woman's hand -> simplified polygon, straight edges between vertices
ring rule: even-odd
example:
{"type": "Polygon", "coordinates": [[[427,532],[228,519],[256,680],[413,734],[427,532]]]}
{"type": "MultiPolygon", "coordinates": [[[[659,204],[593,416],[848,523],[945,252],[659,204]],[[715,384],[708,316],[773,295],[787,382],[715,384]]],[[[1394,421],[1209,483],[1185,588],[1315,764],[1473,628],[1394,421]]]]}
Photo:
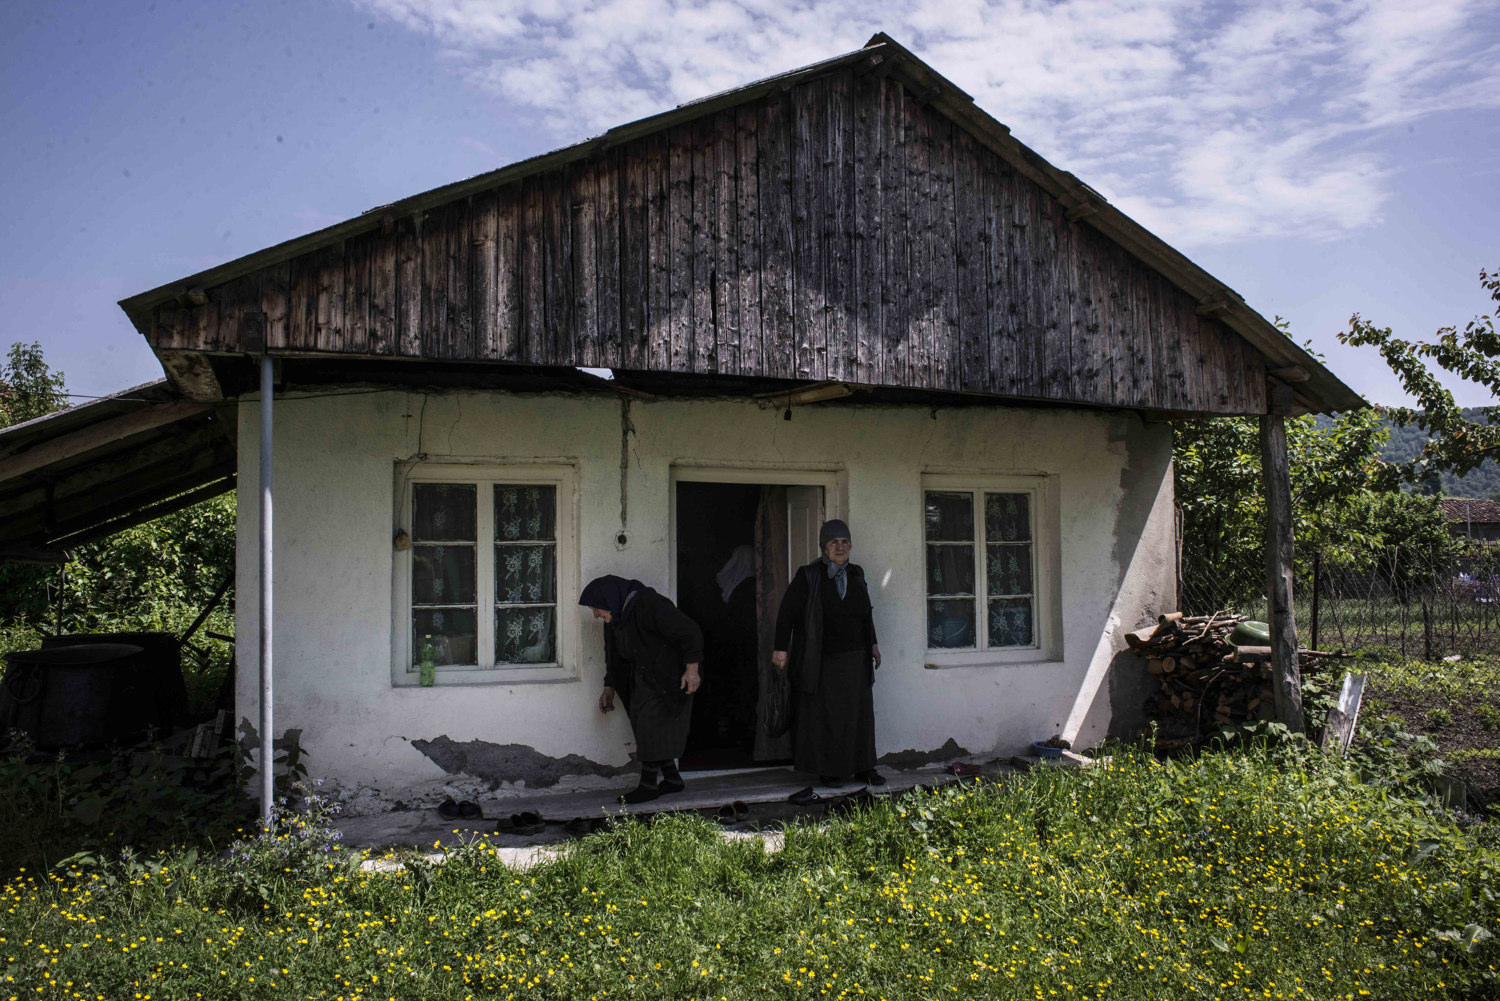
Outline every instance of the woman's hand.
{"type": "Polygon", "coordinates": [[[882,661],[881,653],[878,644],[872,646],[873,667],[878,670],[880,668],[882,661]]]}
{"type": "Polygon", "coordinates": [[[701,682],[698,663],[685,664],[685,671],[681,680],[680,687],[689,695],[694,694],[700,686],[701,682]]]}
{"type": "Polygon", "coordinates": [[[598,704],[601,712],[606,713],[613,711],[615,707],[614,703],[615,693],[612,687],[607,685],[603,687],[598,700],[598,704]]]}
{"type": "Polygon", "coordinates": [[[772,663],[775,668],[779,670],[783,670],[787,667],[788,657],[787,651],[773,651],[772,658],[772,663]]]}

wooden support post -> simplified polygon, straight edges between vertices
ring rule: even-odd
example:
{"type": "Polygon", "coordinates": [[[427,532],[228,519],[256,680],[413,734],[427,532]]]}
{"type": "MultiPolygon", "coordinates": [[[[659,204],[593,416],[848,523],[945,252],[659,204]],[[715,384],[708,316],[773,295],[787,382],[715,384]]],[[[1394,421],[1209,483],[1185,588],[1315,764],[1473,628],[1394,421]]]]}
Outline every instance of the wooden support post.
{"type": "Polygon", "coordinates": [[[1297,638],[1293,610],[1293,570],[1294,542],[1289,471],[1284,416],[1274,413],[1260,417],[1260,430],[1264,486],[1267,498],[1267,524],[1265,556],[1274,700],[1277,719],[1295,732],[1303,732],[1303,720],[1297,638]]]}

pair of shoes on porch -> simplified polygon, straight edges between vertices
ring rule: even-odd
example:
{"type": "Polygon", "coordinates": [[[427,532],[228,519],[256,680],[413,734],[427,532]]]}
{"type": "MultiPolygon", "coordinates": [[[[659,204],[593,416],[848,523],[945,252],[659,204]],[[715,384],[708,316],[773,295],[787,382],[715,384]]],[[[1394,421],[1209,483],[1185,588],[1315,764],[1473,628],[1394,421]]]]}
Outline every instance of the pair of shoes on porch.
{"type": "Polygon", "coordinates": [[[567,834],[574,837],[581,837],[604,830],[614,826],[615,822],[612,818],[601,816],[599,817],[576,817],[567,822],[564,829],[567,834]]]}
{"type": "Polygon", "coordinates": [[[449,797],[442,802],[437,809],[441,817],[446,820],[461,819],[483,819],[483,813],[480,807],[471,801],[464,801],[456,803],[449,797]]]}
{"type": "Polygon", "coordinates": [[[718,808],[715,819],[721,824],[728,825],[744,821],[749,815],[749,807],[745,802],[736,800],[722,805],[718,808]]]}
{"type": "Polygon", "coordinates": [[[526,811],[501,818],[496,823],[495,833],[503,833],[519,835],[530,835],[540,833],[545,829],[545,821],[538,813],[531,811],[526,811]]]}

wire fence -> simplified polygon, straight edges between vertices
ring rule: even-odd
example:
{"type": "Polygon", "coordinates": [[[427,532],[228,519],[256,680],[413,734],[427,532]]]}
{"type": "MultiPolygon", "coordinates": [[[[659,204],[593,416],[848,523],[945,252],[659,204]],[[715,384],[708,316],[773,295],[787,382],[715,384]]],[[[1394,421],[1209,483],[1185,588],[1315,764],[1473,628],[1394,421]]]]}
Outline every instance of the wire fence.
{"type": "MultiPolygon", "coordinates": [[[[1396,656],[1434,661],[1455,655],[1466,656],[1500,653],[1500,549],[1437,559],[1395,547],[1354,559],[1324,560],[1322,553],[1299,554],[1294,585],[1294,614],[1301,646],[1312,649],[1352,651],[1375,648],[1396,656]]],[[[1259,567],[1245,565],[1229,570],[1196,566],[1185,557],[1179,583],[1179,608],[1190,616],[1229,609],[1264,622],[1268,616],[1265,574],[1259,567]]]]}
{"type": "MultiPolygon", "coordinates": [[[[1299,552],[1294,583],[1294,613],[1301,648],[1358,655],[1328,662],[1337,672],[1321,680],[1336,687],[1344,670],[1369,674],[1360,719],[1386,728],[1382,732],[1429,737],[1461,791],[1455,799],[1488,811],[1500,810],[1500,545],[1465,545],[1458,554],[1433,554],[1431,549],[1393,547],[1350,559],[1348,553],[1299,552]]],[[[1264,622],[1268,616],[1264,570],[1247,560],[1237,569],[1211,568],[1188,557],[1180,561],[1179,608],[1189,616],[1231,610],[1264,622]]]]}

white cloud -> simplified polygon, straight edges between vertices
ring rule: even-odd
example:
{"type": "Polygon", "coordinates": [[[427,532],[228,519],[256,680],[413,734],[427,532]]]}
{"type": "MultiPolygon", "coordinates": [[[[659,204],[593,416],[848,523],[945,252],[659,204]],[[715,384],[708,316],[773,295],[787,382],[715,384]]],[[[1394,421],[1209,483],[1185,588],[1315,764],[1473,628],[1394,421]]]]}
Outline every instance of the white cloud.
{"type": "Polygon", "coordinates": [[[873,31],[885,30],[974,96],[977,103],[1053,162],[1078,174],[1163,237],[1184,247],[1266,237],[1336,238],[1379,220],[1393,167],[1369,147],[1384,131],[1439,112],[1500,107],[1500,13],[1484,0],[1265,0],[920,0],[878,13],[862,0],[351,0],[445,46],[445,54],[473,84],[533,113],[558,140],[572,140],[680,103],[860,47],[873,31]]]}

